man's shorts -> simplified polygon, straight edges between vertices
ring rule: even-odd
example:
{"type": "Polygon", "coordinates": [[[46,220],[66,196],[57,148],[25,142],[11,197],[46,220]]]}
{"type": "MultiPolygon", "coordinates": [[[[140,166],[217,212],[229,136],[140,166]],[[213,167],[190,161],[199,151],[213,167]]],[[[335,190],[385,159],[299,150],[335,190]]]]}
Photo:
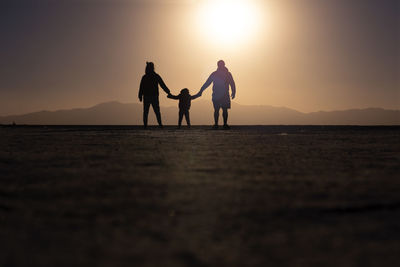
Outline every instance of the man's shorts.
{"type": "Polygon", "coordinates": [[[221,108],[226,109],[230,109],[231,107],[231,101],[229,95],[227,96],[217,100],[213,100],[214,109],[218,109],[221,108]]]}

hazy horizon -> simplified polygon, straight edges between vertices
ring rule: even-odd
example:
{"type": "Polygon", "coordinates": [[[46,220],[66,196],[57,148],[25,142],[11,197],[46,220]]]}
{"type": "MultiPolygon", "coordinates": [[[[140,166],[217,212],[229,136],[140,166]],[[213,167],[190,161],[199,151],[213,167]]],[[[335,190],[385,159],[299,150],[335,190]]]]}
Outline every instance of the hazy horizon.
{"type": "MultiPolygon", "coordinates": [[[[52,1],[48,0],[5,0],[0,5],[0,32],[2,36],[0,47],[0,57],[3,63],[0,69],[0,116],[29,113],[41,110],[54,110],[89,107],[103,102],[116,101],[124,103],[138,103],[137,96],[140,79],[144,73],[145,61],[153,61],[158,72],[173,93],[178,93],[181,88],[188,87],[193,94],[198,91],[210,73],[215,70],[217,60],[224,59],[237,84],[237,97],[234,102],[243,105],[265,105],[290,108],[302,112],[326,111],[373,107],[400,110],[400,2],[393,0],[351,0],[327,1],[307,0],[299,2],[292,0],[248,1],[252,24],[247,29],[238,24],[232,29],[230,24],[225,21],[228,34],[220,39],[214,31],[216,23],[212,21],[213,6],[210,1],[178,0],[171,1],[99,0],[52,1]]],[[[172,106],[177,104],[160,91],[160,102],[162,106],[172,106]]],[[[211,101],[211,88],[208,88],[201,99],[211,101]]],[[[239,18],[239,22],[249,22],[250,18],[239,18]]]]}
{"type": "MultiPolygon", "coordinates": [[[[400,110],[386,110],[373,108],[367,109],[359,109],[335,111],[328,111],[305,113],[284,107],[243,105],[233,102],[231,111],[229,113],[229,121],[231,125],[400,125],[400,110]]],[[[141,125],[143,119],[142,114],[143,106],[139,103],[122,103],[114,101],[104,103],[88,108],[68,109],[46,112],[42,111],[20,115],[0,117],[0,124],[5,125],[9,124],[26,125],[141,125]]],[[[195,100],[192,104],[190,115],[192,125],[208,125],[212,124],[213,116],[213,109],[211,101],[203,100],[195,100]]],[[[161,107],[162,120],[165,125],[177,125],[178,109],[177,105],[161,107]]],[[[149,120],[150,125],[156,125],[155,114],[150,113],[149,120]]]]}
{"type": "MultiPolygon", "coordinates": [[[[103,102],[86,106],[80,106],[68,108],[43,109],[40,109],[29,112],[19,113],[4,115],[0,114],[0,117],[16,116],[29,114],[39,112],[46,111],[51,112],[64,111],[68,111],[78,109],[89,109],[97,106],[106,104],[115,103],[126,105],[132,104],[143,105],[139,102],[135,101],[129,102],[125,102],[117,100],[111,100],[103,102]]],[[[329,110],[318,110],[310,111],[306,112],[289,107],[284,106],[266,105],[261,104],[257,105],[245,104],[237,103],[239,102],[233,100],[231,105],[238,105],[248,107],[263,107],[282,108],[291,110],[306,114],[320,112],[330,112],[343,111],[356,110],[377,109],[381,109],[391,111],[400,111],[400,109],[392,109],[370,106],[372,107],[358,108],[337,109],[329,110]]],[[[212,101],[209,99],[201,99],[196,101],[196,102],[191,104],[197,107],[196,103],[201,102],[200,106],[209,105],[210,109],[212,106],[212,101]]],[[[170,107],[177,108],[177,102],[172,102],[159,106],[162,108],[172,108],[170,107]]],[[[163,114],[162,109],[160,114],[163,114]]]]}

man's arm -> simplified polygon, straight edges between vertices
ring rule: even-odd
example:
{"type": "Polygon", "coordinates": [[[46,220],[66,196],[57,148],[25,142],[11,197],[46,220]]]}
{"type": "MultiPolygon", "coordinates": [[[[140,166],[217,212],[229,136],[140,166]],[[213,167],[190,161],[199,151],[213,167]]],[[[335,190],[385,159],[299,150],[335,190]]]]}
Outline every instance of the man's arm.
{"type": "Polygon", "coordinates": [[[232,93],[232,99],[234,99],[236,94],[236,88],[235,81],[234,83],[233,77],[231,73],[229,73],[229,83],[231,87],[232,93]]]}
{"type": "Polygon", "coordinates": [[[191,96],[190,99],[193,100],[201,96],[200,92],[196,94],[191,96]]]}
{"type": "Polygon", "coordinates": [[[168,95],[170,94],[170,90],[168,88],[165,84],[161,77],[162,76],[157,75],[158,77],[158,82],[161,87],[168,95]]]}
{"type": "Polygon", "coordinates": [[[200,94],[201,95],[203,91],[209,87],[213,81],[213,74],[211,74],[207,80],[201,88],[198,94],[200,94]]]}
{"type": "Polygon", "coordinates": [[[140,83],[140,88],[138,93],[138,97],[141,103],[142,101],[143,93],[144,89],[143,86],[144,88],[143,82],[144,84],[143,80],[143,76],[140,83]]]}

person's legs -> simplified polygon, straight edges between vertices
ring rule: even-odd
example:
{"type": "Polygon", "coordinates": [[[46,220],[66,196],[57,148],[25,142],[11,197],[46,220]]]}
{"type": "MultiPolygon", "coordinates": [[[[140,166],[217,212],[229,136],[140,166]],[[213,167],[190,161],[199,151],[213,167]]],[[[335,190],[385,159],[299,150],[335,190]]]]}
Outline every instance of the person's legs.
{"type": "Polygon", "coordinates": [[[215,120],[214,126],[218,126],[219,114],[220,107],[216,106],[214,106],[214,122],[215,120]]]}
{"type": "Polygon", "coordinates": [[[228,109],[226,108],[222,108],[223,110],[223,115],[224,125],[227,125],[228,115],[228,109]]]}
{"type": "Polygon", "coordinates": [[[186,110],[184,114],[185,116],[188,127],[192,126],[191,125],[190,121],[189,110],[186,110]]]}
{"type": "Polygon", "coordinates": [[[143,101],[143,121],[144,127],[147,127],[148,117],[149,110],[150,106],[150,102],[145,99],[143,101]]]}
{"type": "Polygon", "coordinates": [[[162,127],[162,122],[161,118],[159,102],[158,98],[154,99],[153,98],[152,105],[152,106],[156,116],[158,124],[162,127]]]}
{"type": "Polygon", "coordinates": [[[184,114],[182,110],[179,110],[179,113],[178,126],[180,129],[182,121],[183,117],[183,113],[184,114]]]}

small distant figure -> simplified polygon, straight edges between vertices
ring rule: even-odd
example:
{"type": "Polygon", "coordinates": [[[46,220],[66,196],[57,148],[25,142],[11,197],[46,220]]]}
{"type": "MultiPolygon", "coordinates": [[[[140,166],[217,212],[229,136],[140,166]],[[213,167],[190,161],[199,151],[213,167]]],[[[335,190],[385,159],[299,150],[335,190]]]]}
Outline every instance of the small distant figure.
{"type": "Polygon", "coordinates": [[[212,73],[204,84],[201,88],[198,94],[201,96],[202,92],[206,89],[213,83],[213,89],[212,98],[214,109],[214,124],[213,128],[218,130],[219,110],[222,108],[223,111],[224,129],[229,129],[228,123],[228,111],[231,107],[231,103],[230,99],[229,88],[230,87],[232,91],[232,99],[234,99],[236,94],[236,88],[234,80],[232,75],[225,66],[225,63],[222,59],[217,62],[218,69],[212,73]]]}
{"type": "Polygon", "coordinates": [[[179,113],[178,124],[178,128],[181,128],[181,125],[182,121],[184,115],[189,129],[191,125],[190,120],[190,116],[189,111],[191,104],[191,100],[193,100],[199,97],[201,95],[199,94],[198,94],[191,96],[189,90],[185,88],[181,90],[179,95],[175,96],[175,95],[170,94],[166,97],[173,99],[179,100],[179,113]]]}
{"type": "Polygon", "coordinates": [[[170,90],[168,88],[165,84],[160,75],[157,74],[154,69],[154,62],[146,62],[146,66],[145,73],[141,80],[138,96],[141,103],[143,99],[143,124],[146,129],[148,121],[148,116],[150,105],[152,105],[154,111],[160,128],[163,128],[161,117],[159,102],[159,90],[158,85],[160,85],[163,90],[168,94],[170,94],[170,90]]]}

